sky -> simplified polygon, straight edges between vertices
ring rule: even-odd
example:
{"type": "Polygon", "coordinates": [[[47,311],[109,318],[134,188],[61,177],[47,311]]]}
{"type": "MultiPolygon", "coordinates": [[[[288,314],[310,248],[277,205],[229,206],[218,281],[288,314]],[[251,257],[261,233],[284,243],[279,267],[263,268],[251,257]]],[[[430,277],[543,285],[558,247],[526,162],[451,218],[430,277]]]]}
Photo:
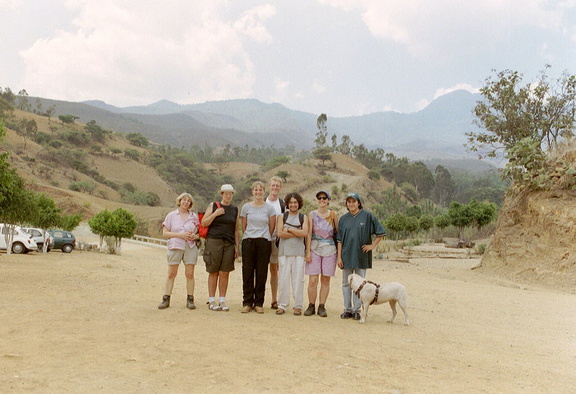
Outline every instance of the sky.
{"type": "Polygon", "coordinates": [[[217,100],[254,98],[266,103],[279,103],[291,109],[331,116],[357,116],[380,111],[415,112],[422,109],[437,97],[458,89],[478,92],[486,79],[505,69],[521,72],[527,83],[535,80],[548,63],[551,67],[547,74],[557,79],[565,71],[576,75],[576,0],[362,0],[280,0],[276,1],[240,0],[0,0],[0,88],[10,87],[15,93],[24,88],[29,95],[70,101],[99,100],[120,107],[149,104],[165,99],[181,104],[191,104],[217,100]]]}

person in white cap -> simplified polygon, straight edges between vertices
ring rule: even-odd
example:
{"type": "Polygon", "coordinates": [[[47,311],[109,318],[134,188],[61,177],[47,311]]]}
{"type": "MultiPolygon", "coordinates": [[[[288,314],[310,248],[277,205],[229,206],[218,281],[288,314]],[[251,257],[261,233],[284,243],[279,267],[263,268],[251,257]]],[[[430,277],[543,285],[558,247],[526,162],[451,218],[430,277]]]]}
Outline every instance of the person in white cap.
{"type": "Polygon", "coordinates": [[[206,269],[209,274],[208,279],[209,309],[215,311],[229,311],[229,307],[226,303],[226,296],[230,272],[235,269],[234,264],[235,259],[238,258],[239,234],[239,212],[238,207],[231,204],[232,199],[235,191],[232,185],[228,184],[223,184],[220,190],[221,198],[220,207],[215,203],[211,203],[208,207],[202,220],[202,226],[208,227],[208,232],[203,257],[206,265],[206,269]],[[217,286],[219,291],[219,302],[217,305],[215,296],[217,286]]]}

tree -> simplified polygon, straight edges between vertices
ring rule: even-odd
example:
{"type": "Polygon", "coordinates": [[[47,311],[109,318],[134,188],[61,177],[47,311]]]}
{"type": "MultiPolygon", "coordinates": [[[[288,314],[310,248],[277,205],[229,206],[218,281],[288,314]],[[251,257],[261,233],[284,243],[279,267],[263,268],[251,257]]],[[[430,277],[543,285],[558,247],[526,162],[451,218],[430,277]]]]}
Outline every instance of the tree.
{"type": "Polygon", "coordinates": [[[458,230],[458,236],[460,240],[461,238],[463,229],[469,226],[473,223],[475,219],[475,215],[473,210],[471,206],[467,204],[465,205],[453,201],[448,211],[448,216],[450,219],[450,223],[455,226],[458,230]]]}
{"type": "Polygon", "coordinates": [[[434,225],[441,230],[443,230],[452,224],[449,216],[446,214],[442,214],[444,215],[439,215],[434,218],[434,225]]]}
{"type": "Polygon", "coordinates": [[[474,110],[476,118],[475,123],[485,131],[467,133],[468,140],[467,149],[476,152],[480,152],[480,156],[494,157],[502,150],[508,159],[508,168],[517,169],[504,172],[504,175],[522,185],[526,185],[531,176],[537,177],[542,170],[541,163],[534,165],[530,157],[548,153],[556,147],[559,140],[574,137],[576,106],[576,76],[565,73],[554,82],[550,82],[546,71],[551,67],[547,65],[536,82],[522,86],[523,75],[515,71],[505,70],[498,73],[495,79],[488,77],[480,91],[483,97],[482,101],[478,102],[474,110]],[[518,175],[529,173],[530,177],[525,178],[518,175]],[[484,148],[489,150],[484,153],[484,148]]]}
{"type": "Polygon", "coordinates": [[[418,161],[410,165],[408,173],[410,178],[410,182],[416,189],[417,193],[421,196],[425,198],[429,197],[434,187],[434,177],[430,170],[426,166],[423,162],[418,161]]]}
{"type": "Polygon", "coordinates": [[[291,176],[290,175],[287,171],[283,170],[279,171],[278,171],[275,175],[280,177],[285,184],[287,182],[287,178],[291,176]]]}
{"type": "Polygon", "coordinates": [[[105,209],[88,221],[89,226],[92,232],[100,236],[99,250],[103,251],[103,242],[105,237],[114,237],[114,245],[110,245],[110,249],[118,253],[120,250],[122,238],[132,237],[137,226],[137,222],[134,218],[132,213],[122,208],[118,208],[113,213],[105,209]]]}
{"type": "Polygon", "coordinates": [[[87,222],[92,232],[93,233],[99,236],[99,250],[102,251],[103,249],[104,237],[108,236],[112,236],[113,232],[113,228],[111,223],[113,219],[112,218],[112,213],[106,209],[97,214],[91,219],[87,222]]]}
{"type": "Polygon", "coordinates": [[[352,142],[350,136],[344,134],[341,138],[341,142],[339,146],[338,144],[337,150],[338,152],[349,156],[351,153],[354,144],[352,142]]]}
{"type": "Polygon", "coordinates": [[[28,98],[29,96],[26,90],[24,89],[23,89],[18,92],[17,103],[17,108],[23,111],[27,111],[29,112],[31,108],[28,98]]]}
{"type": "Polygon", "coordinates": [[[313,152],[313,155],[315,159],[323,161],[322,162],[322,166],[324,166],[326,160],[331,160],[332,158],[331,152],[331,148],[327,146],[326,146],[315,149],[313,152]]]}
{"type": "MultiPolygon", "coordinates": [[[[57,208],[54,201],[43,193],[36,196],[37,215],[30,220],[30,224],[35,227],[42,229],[43,237],[45,237],[46,230],[55,227],[60,227],[62,219],[61,210],[57,208]]],[[[44,242],[43,247],[43,252],[46,252],[48,248],[48,243],[44,242]]]]}
{"type": "Polygon", "coordinates": [[[92,138],[101,143],[103,143],[104,142],[107,135],[111,134],[111,131],[105,129],[98,125],[95,120],[92,120],[87,123],[86,124],[84,128],[85,131],[92,136],[92,138]]]}
{"type": "Polygon", "coordinates": [[[314,143],[315,143],[314,147],[317,149],[325,147],[327,142],[327,134],[328,136],[327,127],[327,115],[323,113],[317,118],[317,125],[318,131],[314,143]]]}
{"type": "Polygon", "coordinates": [[[230,162],[229,155],[226,155],[222,153],[215,156],[214,160],[213,165],[217,168],[218,172],[223,173],[224,169],[228,168],[230,164],[230,162]]]}
{"type": "Polygon", "coordinates": [[[421,230],[427,231],[433,227],[434,225],[434,217],[428,214],[423,214],[419,219],[419,226],[421,230]]]}
{"type": "Polygon", "coordinates": [[[488,202],[479,202],[475,199],[471,199],[469,204],[474,214],[474,220],[473,222],[476,228],[479,230],[494,220],[497,215],[497,208],[496,204],[488,202]]]}
{"type": "Polygon", "coordinates": [[[405,230],[406,226],[406,215],[399,213],[397,213],[390,216],[385,220],[384,224],[387,229],[395,233],[397,241],[399,237],[399,234],[405,230]]]}
{"type": "Polygon", "coordinates": [[[449,171],[445,167],[438,165],[435,170],[434,176],[435,180],[434,187],[432,194],[433,196],[434,202],[442,206],[446,206],[447,202],[452,200],[455,189],[455,184],[453,180],[449,171]]]}
{"type": "Polygon", "coordinates": [[[149,145],[149,140],[140,133],[130,133],[126,135],[126,139],[133,145],[140,147],[148,147],[149,145]]]}
{"type": "Polygon", "coordinates": [[[33,119],[28,119],[22,118],[18,123],[17,133],[23,137],[24,143],[24,150],[26,147],[27,139],[32,138],[36,135],[38,131],[38,127],[36,121],[33,119]]]}
{"type": "Polygon", "coordinates": [[[337,138],[336,134],[333,134],[331,138],[331,146],[333,151],[336,151],[337,149],[337,138]]]}
{"type": "Polygon", "coordinates": [[[113,223],[114,224],[113,235],[115,239],[115,249],[118,254],[120,250],[122,238],[130,238],[134,236],[134,232],[137,226],[137,222],[134,218],[133,214],[127,210],[123,208],[118,208],[112,213],[113,223]]]}
{"type": "Polygon", "coordinates": [[[72,214],[70,215],[62,215],[61,218],[59,227],[64,230],[69,231],[73,231],[79,225],[82,220],[82,215],[80,214],[72,214]]]}
{"type": "Polygon", "coordinates": [[[74,115],[69,115],[59,115],[58,118],[63,124],[72,124],[77,119],[79,119],[79,117],[74,115]]]}

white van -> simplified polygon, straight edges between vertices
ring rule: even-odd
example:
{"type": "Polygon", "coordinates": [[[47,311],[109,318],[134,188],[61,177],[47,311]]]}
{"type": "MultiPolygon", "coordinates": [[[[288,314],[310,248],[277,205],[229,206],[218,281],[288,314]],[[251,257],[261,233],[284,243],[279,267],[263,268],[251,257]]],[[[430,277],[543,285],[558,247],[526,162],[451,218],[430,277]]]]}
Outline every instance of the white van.
{"type": "MultiPolygon", "coordinates": [[[[23,253],[27,253],[31,251],[37,251],[38,248],[36,243],[32,237],[21,229],[18,225],[12,229],[12,233],[13,237],[12,242],[12,253],[18,254],[23,253]]],[[[0,224],[0,250],[7,250],[8,227],[1,223],[0,224]]]]}

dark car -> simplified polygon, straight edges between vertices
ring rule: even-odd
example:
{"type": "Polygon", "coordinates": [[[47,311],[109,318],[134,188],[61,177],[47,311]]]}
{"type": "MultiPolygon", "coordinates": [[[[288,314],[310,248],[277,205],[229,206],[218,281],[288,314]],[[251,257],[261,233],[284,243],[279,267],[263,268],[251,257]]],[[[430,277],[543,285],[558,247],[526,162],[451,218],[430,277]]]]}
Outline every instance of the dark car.
{"type": "Polygon", "coordinates": [[[51,235],[54,242],[53,249],[61,249],[65,253],[70,253],[74,249],[76,244],[76,240],[74,236],[71,232],[60,230],[49,230],[50,235],[51,235]]]}

